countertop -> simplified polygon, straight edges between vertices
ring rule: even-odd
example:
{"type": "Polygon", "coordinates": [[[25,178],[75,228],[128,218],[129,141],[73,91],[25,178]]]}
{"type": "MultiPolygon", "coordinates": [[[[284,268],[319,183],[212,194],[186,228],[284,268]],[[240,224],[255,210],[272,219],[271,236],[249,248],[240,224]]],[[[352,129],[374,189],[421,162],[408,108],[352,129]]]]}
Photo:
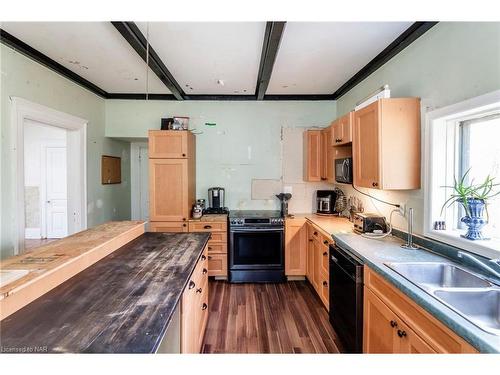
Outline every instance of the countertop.
{"type": "MultiPolygon", "coordinates": [[[[424,309],[481,352],[490,353],[500,353],[500,337],[486,332],[482,330],[442,303],[388,267],[383,263],[392,262],[430,262],[443,261],[443,257],[430,251],[422,249],[414,250],[406,250],[399,246],[405,242],[394,236],[390,236],[383,239],[367,239],[353,232],[351,223],[345,218],[319,216],[315,214],[295,214],[293,218],[302,218],[306,219],[331,236],[339,246],[346,248],[359,258],[372,269],[378,273],[406,295],[417,303],[424,309]]],[[[447,262],[454,262],[446,258],[447,262]]]]}
{"type": "Polygon", "coordinates": [[[16,352],[39,347],[38,351],[47,352],[148,353],[155,352],[166,330],[184,289],[209,238],[209,233],[145,233],[130,242],[0,322],[1,338],[1,352],[16,352]]]}

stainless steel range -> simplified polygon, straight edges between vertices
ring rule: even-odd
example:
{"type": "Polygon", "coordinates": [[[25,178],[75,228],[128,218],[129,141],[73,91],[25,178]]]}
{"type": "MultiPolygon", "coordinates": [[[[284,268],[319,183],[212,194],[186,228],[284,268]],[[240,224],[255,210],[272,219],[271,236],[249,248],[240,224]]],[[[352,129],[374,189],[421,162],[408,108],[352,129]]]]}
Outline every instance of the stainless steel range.
{"type": "Polygon", "coordinates": [[[229,215],[229,282],[286,282],[284,266],[284,220],[281,216],[279,211],[231,211],[229,215]]]}

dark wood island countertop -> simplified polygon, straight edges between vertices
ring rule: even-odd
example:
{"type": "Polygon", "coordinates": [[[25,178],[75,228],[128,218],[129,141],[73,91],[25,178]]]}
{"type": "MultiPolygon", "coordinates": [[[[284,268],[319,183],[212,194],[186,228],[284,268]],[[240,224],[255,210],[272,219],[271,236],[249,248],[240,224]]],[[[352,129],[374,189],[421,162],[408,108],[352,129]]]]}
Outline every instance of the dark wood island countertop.
{"type": "Polygon", "coordinates": [[[35,352],[152,353],[156,351],[167,329],[171,318],[181,298],[184,289],[209,238],[209,233],[145,233],[21,309],[0,322],[0,351],[4,353],[35,352]]]}

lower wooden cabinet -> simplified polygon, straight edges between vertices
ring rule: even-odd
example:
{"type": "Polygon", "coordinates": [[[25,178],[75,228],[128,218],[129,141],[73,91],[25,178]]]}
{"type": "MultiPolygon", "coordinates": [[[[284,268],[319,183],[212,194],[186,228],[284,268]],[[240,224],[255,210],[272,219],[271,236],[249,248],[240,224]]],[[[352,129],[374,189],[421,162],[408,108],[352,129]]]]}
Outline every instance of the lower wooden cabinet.
{"type": "Polygon", "coordinates": [[[368,353],[474,353],[478,351],[410,299],[390,284],[374,271],[365,266],[364,278],[365,282],[364,293],[364,319],[363,352],[368,353]]]}
{"type": "Polygon", "coordinates": [[[220,276],[227,277],[227,271],[228,273],[227,264],[227,254],[217,254],[213,253],[208,255],[209,276],[220,276]]]}
{"type": "Polygon", "coordinates": [[[285,221],[285,276],[306,276],[307,258],[307,234],[306,219],[304,218],[290,219],[286,218],[285,221]]]}
{"type": "Polygon", "coordinates": [[[208,250],[206,247],[199,259],[194,271],[183,293],[181,304],[181,353],[198,353],[200,352],[208,317],[208,250]]]}

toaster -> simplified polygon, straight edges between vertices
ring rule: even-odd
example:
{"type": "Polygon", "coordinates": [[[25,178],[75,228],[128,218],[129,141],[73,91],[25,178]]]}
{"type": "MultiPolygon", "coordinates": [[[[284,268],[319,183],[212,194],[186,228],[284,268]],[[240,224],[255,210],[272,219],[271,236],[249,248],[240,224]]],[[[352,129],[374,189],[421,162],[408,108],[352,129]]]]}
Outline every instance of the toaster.
{"type": "Polygon", "coordinates": [[[387,224],[384,216],[379,215],[371,213],[355,213],[354,216],[353,227],[354,225],[354,231],[358,233],[372,233],[376,230],[385,233],[387,232],[387,224]]]}

